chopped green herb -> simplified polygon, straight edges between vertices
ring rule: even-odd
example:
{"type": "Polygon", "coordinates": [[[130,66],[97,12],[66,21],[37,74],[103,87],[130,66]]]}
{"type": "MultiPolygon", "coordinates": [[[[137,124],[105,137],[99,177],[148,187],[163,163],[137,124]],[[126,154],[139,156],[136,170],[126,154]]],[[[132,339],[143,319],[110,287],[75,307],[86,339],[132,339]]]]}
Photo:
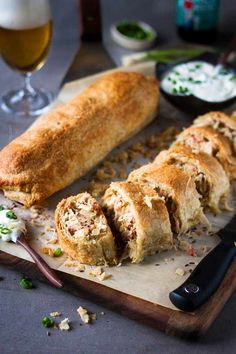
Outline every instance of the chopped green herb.
{"type": "Polygon", "coordinates": [[[196,63],[195,68],[198,69],[202,68],[202,64],[197,64],[196,63]]]}
{"type": "Polygon", "coordinates": [[[180,76],[180,73],[178,71],[174,71],[175,75],[180,76]]]}
{"type": "Polygon", "coordinates": [[[236,75],[233,75],[230,79],[231,81],[235,81],[236,79],[236,75]]]}
{"type": "Polygon", "coordinates": [[[1,204],[0,207],[0,211],[4,210],[4,208],[1,204]]]}
{"type": "Polygon", "coordinates": [[[49,328],[53,326],[54,325],[54,321],[48,317],[46,316],[42,319],[41,323],[44,327],[49,328]]]}
{"type": "Polygon", "coordinates": [[[3,234],[9,234],[13,231],[3,225],[1,223],[0,226],[0,233],[3,234]]]}
{"type": "Polygon", "coordinates": [[[195,80],[194,83],[197,84],[202,83],[202,81],[200,80],[195,80]]]}
{"type": "Polygon", "coordinates": [[[62,255],[62,251],[60,247],[56,249],[55,248],[53,255],[56,257],[58,257],[62,255]]]}
{"type": "Polygon", "coordinates": [[[176,84],[178,82],[176,80],[172,80],[172,84],[176,84]]]}
{"type": "Polygon", "coordinates": [[[189,76],[188,81],[192,81],[191,82],[194,80],[192,79],[194,78],[190,77],[189,76]]]}
{"type": "Polygon", "coordinates": [[[29,278],[23,277],[22,277],[19,283],[21,288],[27,289],[31,289],[35,287],[34,286],[32,282],[29,278]]]}
{"type": "Polygon", "coordinates": [[[189,90],[187,87],[184,87],[180,86],[179,88],[179,92],[182,94],[184,94],[190,91],[189,90]]]}
{"type": "Polygon", "coordinates": [[[8,211],[6,214],[6,216],[10,219],[17,219],[17,217],[13,211],[8,211]]]}
{"type": "Polygon", "coordinates": [[[196,69],[193,68],[189,69],[189,72],[195,72],[195,70],[196,69]]]}
{"type": "Polygon", "coordinates": [[[152,32],[147,30],[140,26],[137,22],[133,21],[121,21],[117,26],[117,30],[122,34],[130,38],[132,38],[138,40],[144,40],[149,39],[153,37],[153,33],[152,32]]]}
{"type": "Polygon", "coordinates": [[[177,94],[178,92],[179,91],[175,88],[173,88],[172,92],[173,94],[177,94]]]}

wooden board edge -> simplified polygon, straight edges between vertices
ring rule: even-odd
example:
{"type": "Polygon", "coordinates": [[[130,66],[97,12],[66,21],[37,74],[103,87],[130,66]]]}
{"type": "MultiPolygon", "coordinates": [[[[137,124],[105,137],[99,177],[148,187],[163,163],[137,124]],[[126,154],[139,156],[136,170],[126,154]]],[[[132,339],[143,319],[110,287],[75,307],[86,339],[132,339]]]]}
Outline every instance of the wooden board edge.
{"type": "MultiPolygon", "coordinates": [[[[181,311],[176,311],[138,298],[108,287],[104,284],[95,283],[95,282],[64,273],[58,271],[60,278],[64,281],[65,285],[63,290],[72,293],[73,295],[81,297],[100,304],[133,320],[138,321],[161,331],[167,334],[184,338],[197,337],[204,334],[212,324],[236,288],[236,279],[235,275],[236,269],[236,260],[229,269],[221,285],[215,293],[204,306],[194,313],[185,313],[181,311]]],[[[9,267],[13,267],[25,274],[29,276],[33,276],[39,278],[39,274],[35,264],[0,251],[0,263],[9,267]]],[[[40,280],[44,280],[40,275],[40,280]]]]}

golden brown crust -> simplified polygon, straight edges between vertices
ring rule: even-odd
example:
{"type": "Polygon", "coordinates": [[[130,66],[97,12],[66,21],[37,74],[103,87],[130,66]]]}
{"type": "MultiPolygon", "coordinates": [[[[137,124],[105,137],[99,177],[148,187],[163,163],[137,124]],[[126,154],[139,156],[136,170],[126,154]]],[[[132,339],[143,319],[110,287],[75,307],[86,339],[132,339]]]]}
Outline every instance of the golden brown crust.
{"type": "Polygon", "coordinates": [[[16,200],[27,206],[44,199],[68,185],[88,171],[101,160],[116,146],[140,130],[152,120],[156,113],[159,100],[159,88],[156,80],[138,73],[130,72],[118,72],[108,75],[99,80],[71,101],[56,109],[38,118],[28,130],[5,147],[0,153],[0,188],[4,190],[9,198],[16,200]]]}
{"type": "Polygon", "coordinates": [[[172,228],[175,233],[184,233],[193,226],[201,222],[207,222],[203,213],[199,199],[200,197],[195,186],[194,179],[186,173],[178,169],[177,167],[163,163],[159,165],[153,163],[142,167],[139,169],[134,171],[129,175],[128,180],[130,181],[139,183],[144,186],[148,186],[154,189],[160,195],[165,197],[169,213],[172,220],[172,228]],[[168,206],[170,198],[173,202],[172,207],[168,206]],[[174,209],[170,209],[174,207],[174,209]]]}
{"type": "MultiPolygon", "coordinates": [[[[186,172],[193,174],[195,181],[197,187],[199,180],[199,175],[203,175],[207,183],[207,186],[203,186],[202,190],[203,192],[203,197],[201,200],[204,206],[208,206],[214,213],[219,212],[220,205],[221,206],[225,207],[230,186],[228,178],[223,168],[219,162],[213,157],[203,152],[194,153],[190,147],[183,145],[173,145],[169,150],[161,152],[154,161],[154,163],[160,164],[164,162],[168,164],[179,165],[186,172]],[[188,166],[192,167],[188,170],[188,166]]],[[[201,188],[199,192],[200,194],[201,188]]]]}
{"type": "Polygon", "coordinates": [[[150,255],[163,250],[172,248],[173,244],[173,239],[168,212],[164,203],[160,198],[156,198],[156,196],[151,189],[147,188],[145,190],[141,189],[139,185],[135,183],[121,182],[115,182],[110,185],[103,198],[103,205],[108,211],[114,208],[109,202],[109,198],[117,193],[118,197],[128,204],[135,221],[136,237],[133,238],[127,241],[126,256],[132,259],[132,262],[137,263],[141,262],[146,255],[150,255]]]}
{"type": "Polygon", "coordinates": [[[55,213],[55,221],[58,238],[60,244],[63,250],[73,259],[78,260],[82,263],[92,265],[113,265],[117,263],[116,254],[116,248],[114,239],[109,226],[108,227],[107,221],[105,216],[102,212],[101,208],[94,198],[87,193],[81,193],[76,196],[72,196],[68,198],[62,200],[57,206],[55,213]],[[64,225],[63,216],[68,209],[70,208],[72,203],[79,202],[85,195],[89,197],[96,206],[102,216],[107,228],[106,232],[96,237],[90,237],[80,236],[75,238],[70,235],[64,225]]]}
{"type": "Polygon", "coordinates": [[[194,127],[194,126],[184,130],[178,137],[176,141],[173,145],[178,144],[182,144],[190,146],[194,151],[201,151],[206,153],[216,158],[220,162],[224,169],[230,179],[236,178],[236,159],[233,155],[231,145],[228,138],[224,137],[221,133],[219,133],[211,127],[194,127]]]}

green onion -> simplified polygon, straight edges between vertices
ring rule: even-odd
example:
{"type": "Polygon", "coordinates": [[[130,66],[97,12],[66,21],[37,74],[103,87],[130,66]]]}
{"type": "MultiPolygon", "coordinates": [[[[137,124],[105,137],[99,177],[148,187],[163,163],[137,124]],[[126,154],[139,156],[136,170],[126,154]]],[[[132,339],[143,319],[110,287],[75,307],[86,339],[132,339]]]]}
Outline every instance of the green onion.
{"type": "Polygon", "coordinates": [[[172,84],[176,84],[178,82],[176,80],[172,80],[172,84]]]}
{"type": "Polygon", "coordinates": [[[202,66],[202,64],[196,64],[195,67],[196,69],[200,69],[202,66]]]}
{"type": "Polygon", "coordinates": [[[6,214],[6,216],[10,219],[17,219],[17,217],[13,211],[8,211],[6,214]]]}
{"type": "Polygon", "coordinates": [[[140,26],[137,22],[133,21],[128,21],[124,20],[126,21],[121,21],[117,26],[117,30],[122,34],[130,38],[132,38],[138,40],[142,40],[149,39],[153,37],[153,33],[140,26]]]}
{"type": "Polygon", "coordinates": [[[152,60],[157,61],[163,63],[169,63],[178,61],[186,59],[190,59],[196,56],[202,55],[201,54],[205,51],[201,49],[191,48],[184,49],[178,48],[173,48],[171,49],[167,49],[153,50],[146,53],[142,59],[145,60],[152,60]]]}
{"type": "Polygon", "coordinates": [[[58,257],[62,255],[62,251],[60,247],[56,249],[55,248],[53,255],[56,257],[58,257]]]}
{"type": "Polygon", "coordinates": [[[54,325],[54,321],[48,317],[46,315],[41,321],[41,323],[44,327],[49,328],[53,326],[54,325]]]}
{"type": "Polygon", "coordinates": [[[236,79],[236,75],[233,75],[230,79],[231,81],[235,81],[236,79]]]}
{"type": "Polygon", "coordinates": [[[1,223],[0,226],[0,233],[3,234],[9,234],[13,231],[3,225],[1,223]]]}
{"type": "Polygon", "coordinates": [[[34,286],[32,282],[29,278],[23,277],[22,277],[19,283],[20,287],[26,289],[30,289],[34,288],[34,286]]]}
{"type": "Polygon", "coordinates": [[[179,91],[175,88],[173,88],[172,93],[177,94],[178,92],[179,91]]]}
{"type": "Polygon", "coordinates": [[[0,211],[4,210],[4,208],[1,204],[0,207],[0,211]]]}

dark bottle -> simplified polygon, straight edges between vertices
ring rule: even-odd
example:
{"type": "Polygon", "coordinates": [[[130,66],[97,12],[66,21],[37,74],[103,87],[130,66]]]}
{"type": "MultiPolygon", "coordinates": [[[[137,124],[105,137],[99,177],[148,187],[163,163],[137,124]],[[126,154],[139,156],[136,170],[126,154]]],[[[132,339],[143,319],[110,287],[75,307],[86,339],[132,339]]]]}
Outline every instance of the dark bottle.
{"type": "Polygon", "coordinates": [[[217,27],[219,11],[219,0],[176,0],[176,22],[179,35],[185,40],[193,42],[204,43],[209,43],[213,41],[216,37],[217,33],[217,27]]]}
{"type": "Polygon", "coordinates": [[[80,7],[80,22],[81,38],[82,40],[91,41],[97,41],[101,40],[102,36],[101,31],[101,24],[100,5],[100,1],[98,0],[81,0],[79,1],[80,7]]]}

